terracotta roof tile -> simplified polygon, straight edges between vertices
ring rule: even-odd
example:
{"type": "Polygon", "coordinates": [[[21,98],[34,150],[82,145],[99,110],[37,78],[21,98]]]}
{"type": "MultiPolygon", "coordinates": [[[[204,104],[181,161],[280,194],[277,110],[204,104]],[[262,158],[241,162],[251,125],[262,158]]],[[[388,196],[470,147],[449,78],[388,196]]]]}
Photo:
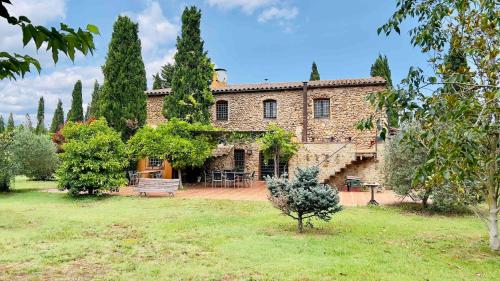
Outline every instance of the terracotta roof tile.
{"type": "MultiPolygon", "coordinates": [[[[221,88],[213,88],[212,90],[214,94],[219,93],[239,93],[244,92],[267,91],[301,89],[303,86],[303,82],[281,82],[279,83],[267,83],[245,84],[234,84],[221,88]]],[[[330,80],[307,81],[310,88],[333,87],[356,86],[379,85],[385,85],[386,81],[380,77],[371,77],[369,78],[348,79],[330,80]]],[[[171,89],[169,87],[164,89],[150,90],[145,92],[149,96],[162,96],[170,93],[171,89]]]]}

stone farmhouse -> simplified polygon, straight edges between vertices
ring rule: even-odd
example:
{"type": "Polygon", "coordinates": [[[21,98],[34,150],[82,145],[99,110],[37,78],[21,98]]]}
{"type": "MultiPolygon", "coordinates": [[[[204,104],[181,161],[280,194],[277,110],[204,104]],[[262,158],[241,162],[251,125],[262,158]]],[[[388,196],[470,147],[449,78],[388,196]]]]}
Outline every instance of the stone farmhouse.
{"type": "MultiPolygon", "coordinates": [[[[211,109],[211,119],[214,126],[228,131],[243,132],[263,132],[271,121],[292,132],[300,144],[299,152],[287,163],[280,163],[280,169],[289,171],[292,176],[296,167],[320,165],[320,180],[338,186],[343,185],[345,176],[357,176],[366,182],[380,182],[384,147],[383,142],[377,140],[377,133],[375,129],[370,131],[360,131],[355,128],[356,121],[375,113],[374,109],[365,98],[368,94],[385,90],[387,84],[383,78],[375,77],[355,79],[325,80],[301,82],[244,84],[227,84],[227,75],[225,69],[216,69],[216,74],[211,87],[216,102],[211,109]]],[[[257,142],[243,142],[218,147],[208,165],[212,169],[224,170],[237,168],[250,172],[255,171],[258,179],[273,173],[274,167],[272,161],[264,163],[257,142]]],[[[170,94],[170,89],[147,90],[147,124],[153,126],[166,121],[162,113],[164,96],[170,94]]],[[[155,159],[150,159],[140,162],[139,170],[146,170],[154,166],[160,166],[165,170],[164,177],[168,178],[172,176],[171,166],[155,159]]]]}

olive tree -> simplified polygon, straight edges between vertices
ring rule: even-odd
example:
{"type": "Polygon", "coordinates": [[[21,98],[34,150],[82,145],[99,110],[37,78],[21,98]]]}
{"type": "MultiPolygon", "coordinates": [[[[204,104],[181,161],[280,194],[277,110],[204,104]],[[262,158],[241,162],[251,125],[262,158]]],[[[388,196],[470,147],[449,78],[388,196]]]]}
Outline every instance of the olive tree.
{"type": "Polygon", "coordinates": [[[303,231],[303,220],[314,217],[323,220],[328,221],[331,219],[331,215],[342,210],[339,194],[337,189],[325,184],[320,184],[318,179],[319,167],[313,167],[304,169],[298,168],[295,173],[295,179],[289,180],[283,176],[279,178],[271,177],[266,177],[267,186],[270,192],[268,198],[274,206],[280,210],[285,215],[297,220],[297,225],[299,233],[303,231]]]}
{"type": "Polygon", "coordinates": [[[10,147],[12,157],[16,167],[16,174],[21,175],[25,175],[31,179],[40,180],[48,180],[52,178],[58,163],[58,158],[56,152],[56,145],[53,143],[48,135],[39,135],[35,132],[27,129],[18,128],[14,130],[12,144],[10,147]]]}

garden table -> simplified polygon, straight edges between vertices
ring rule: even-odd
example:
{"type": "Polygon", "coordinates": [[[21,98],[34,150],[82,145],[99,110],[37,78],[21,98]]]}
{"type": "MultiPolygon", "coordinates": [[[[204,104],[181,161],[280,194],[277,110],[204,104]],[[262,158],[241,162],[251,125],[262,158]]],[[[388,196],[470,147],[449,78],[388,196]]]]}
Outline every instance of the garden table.
{"type": "Polygon", "coordinates": [[[379,187],[380,185],[377,183],[364,183],[364,186],[369,187],[371,190],[371,199],[368,203],[367,205],[379,205],[379,203],[375,200],[374,195],[374,189],[379,187]]]}

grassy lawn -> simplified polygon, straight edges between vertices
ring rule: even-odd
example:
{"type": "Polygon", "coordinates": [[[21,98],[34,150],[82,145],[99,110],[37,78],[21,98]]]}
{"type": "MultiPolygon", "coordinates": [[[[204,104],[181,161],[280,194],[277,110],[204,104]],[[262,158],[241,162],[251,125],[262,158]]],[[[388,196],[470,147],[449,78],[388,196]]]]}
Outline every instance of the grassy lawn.
{"type": "Polygon", "coordinates": [[[118,197],[71,199],[64,194],[40,192],[36,189],[55,188],[55,183],[40,183],[23,180],[17,182],[15,193],[0,194],[0,280],[246,280],[500,280],[500,255],[489,253],[485,228],[475,217],[421,216],[404,212],[396,208],[346,208],[329,223],[316,223],[317,228],[300,235],[295,233],[295,223],[282,216],[266,202],[248,202],[163,198],[118,197]]]}

